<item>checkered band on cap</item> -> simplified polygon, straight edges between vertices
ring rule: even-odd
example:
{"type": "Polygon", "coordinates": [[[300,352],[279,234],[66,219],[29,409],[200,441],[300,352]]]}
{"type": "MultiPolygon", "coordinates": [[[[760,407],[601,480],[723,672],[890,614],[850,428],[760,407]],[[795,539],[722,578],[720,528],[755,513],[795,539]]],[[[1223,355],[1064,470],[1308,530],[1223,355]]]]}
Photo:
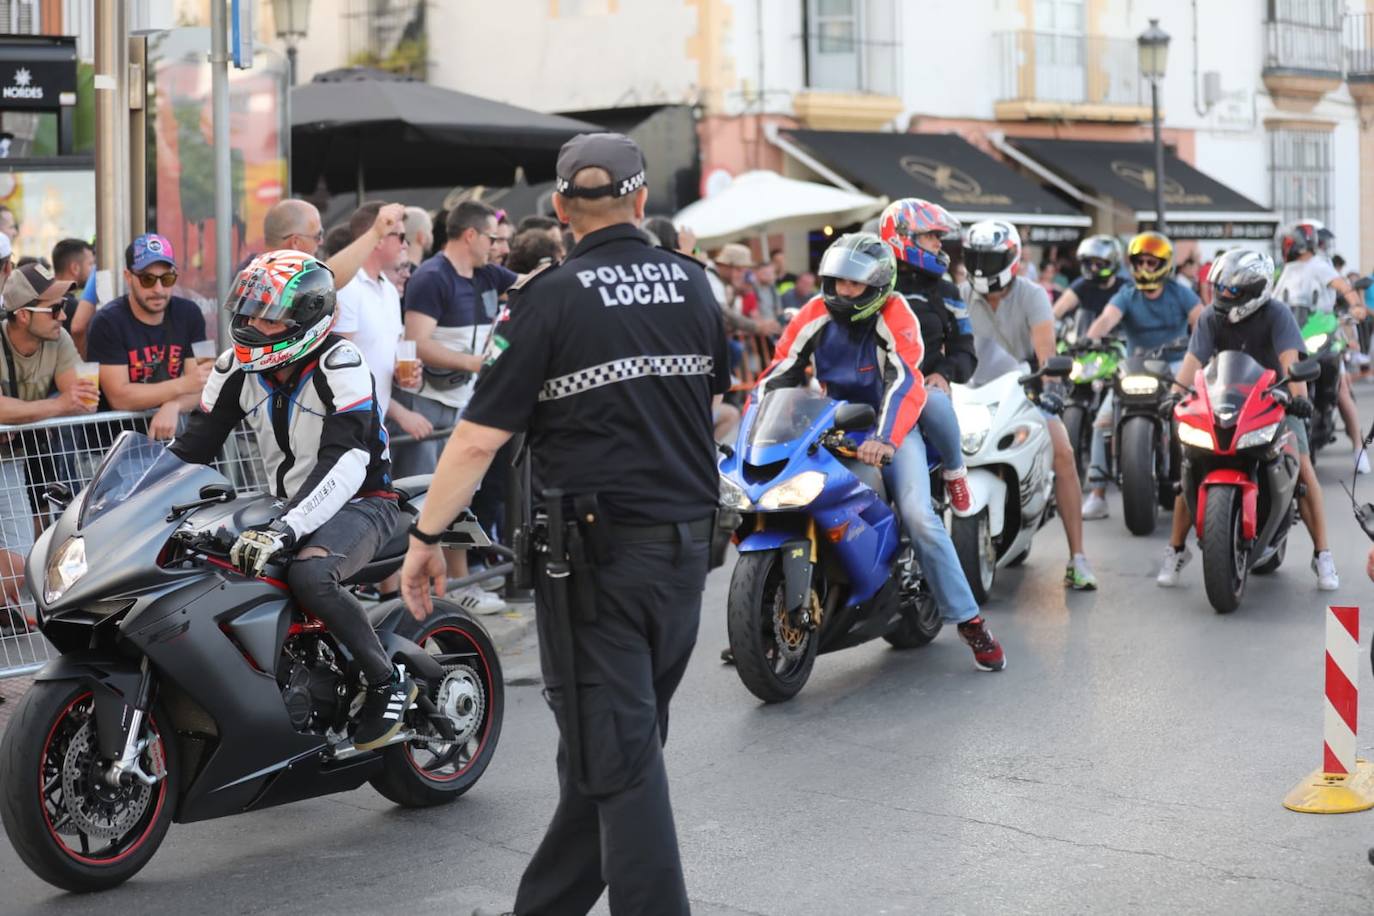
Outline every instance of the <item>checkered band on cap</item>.
{"type": "Polygon", "coordinates": [[[619,382],[653,376],[659,377],[709,375],[714,371],[714,360],[711,356],[695,354],[691,355],[642,356],[603,363],[546,381],[538,397],[539,402],[557,400],[619,382]]]}

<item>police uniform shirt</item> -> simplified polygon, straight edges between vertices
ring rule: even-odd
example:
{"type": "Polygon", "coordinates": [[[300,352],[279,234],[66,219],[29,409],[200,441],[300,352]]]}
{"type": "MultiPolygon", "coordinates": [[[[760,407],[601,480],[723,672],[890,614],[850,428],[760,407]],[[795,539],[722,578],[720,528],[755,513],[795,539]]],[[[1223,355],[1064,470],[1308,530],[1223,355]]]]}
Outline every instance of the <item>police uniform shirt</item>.
{"type": "Polygon", "coordinates": [[[708,516],[718,506],[718,476],[710,399],[730,387],[728,352],[720,313],[703,268],[692,258],[652,246],[640,231],[626,222],[584,235],[565,262],[532,275],[511,290],[508,311],[494,331],[489,355],[463,419],[512,432],[527,430],[537,479],[542,487],[599,495],[603,511],[624,524],[655,524],[693,521],[708,516]]]}

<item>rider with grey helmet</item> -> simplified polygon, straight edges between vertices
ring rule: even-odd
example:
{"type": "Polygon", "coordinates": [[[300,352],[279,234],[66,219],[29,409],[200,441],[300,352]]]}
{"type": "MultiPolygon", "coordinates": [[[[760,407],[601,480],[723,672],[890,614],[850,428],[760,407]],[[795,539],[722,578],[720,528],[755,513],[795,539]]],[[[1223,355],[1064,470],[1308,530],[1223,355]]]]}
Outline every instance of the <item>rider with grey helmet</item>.
{"type": "Polygon", "coordinates": [[[1122,272],[1124,253],[1121,243],[1116,237],[1108,235],[1094,235],[1086,238],[1079,244],[1076,255],[1081,275],[1054,302],[1053,311],[1056,320],[1075,312],[1075,326],[1078,337],[1083,337],[1091,324],[1101,313],[1111,299],[1126,282],[1122,272]]]}
{"type": "MultiPolygon", "coordinates": [[[[1305,353],[1301,332],[1290,309],[1272,296],[1275,264],[1269,255],[1253,249],[1236,249],[1221,255],[1213,264],[1207,280],[1213,287],[1213,303],[1198,319],[1177,377],[1180,383],[1192,387],[1198,370],[1220,352],[1240,350],[1282,378],[1305,353]]],[[[1284,423],[1293,431],[1300,455],[1300,480],[1306,491],[1300,498],[1301,514],[1315,545],[1312,567],[1322,591],[1335,590],[1340,584],[1326,537],[1322,491],[1311,462],[1305,423],[1312,411],[1303,381],[1289,384],[1291,399],[1284,423]]],[[[1164,588],[1177,585],[1179,573],[1192,557],[1185,543],[1192,520],[1181,493],[1175,502],[1171,535],[1156,582],[1164,588]]]]}

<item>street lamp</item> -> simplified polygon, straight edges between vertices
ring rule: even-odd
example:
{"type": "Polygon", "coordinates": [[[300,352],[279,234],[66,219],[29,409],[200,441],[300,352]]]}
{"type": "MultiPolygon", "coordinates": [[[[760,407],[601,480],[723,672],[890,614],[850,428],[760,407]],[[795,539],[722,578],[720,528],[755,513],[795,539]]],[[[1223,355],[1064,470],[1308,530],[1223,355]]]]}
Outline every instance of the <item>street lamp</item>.
{"type": "Polygon", "coordinates": [[[1165,181],[1163,147],[1161,133],[1159,94],[1159,84],[1165,75],[1168,47],[1170,36],[1159,27],[1158,19],[1149,19],[1149,27],[1137,38],[1140,72],[1151,84],[1152,115],[1155,161],[1156,229],[1162,233],[1168,233],[1165,215],[1164,186],[1165,181]]]}
{"type": "Polygon", "coordinates": [[[285,42],[289,68],[289,83],[294,86],[297,80],[297,42],[306,36],[309,14],[310,0],[272,0],[273,12],[277,38],[285,42]]]}

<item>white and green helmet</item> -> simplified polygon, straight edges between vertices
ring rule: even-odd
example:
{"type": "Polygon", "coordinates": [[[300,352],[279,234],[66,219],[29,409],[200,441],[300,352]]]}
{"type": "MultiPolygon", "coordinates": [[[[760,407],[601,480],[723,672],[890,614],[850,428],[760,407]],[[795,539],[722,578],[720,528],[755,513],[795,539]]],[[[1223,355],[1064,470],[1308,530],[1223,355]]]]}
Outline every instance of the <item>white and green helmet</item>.
{"type": "Polygon", "coordinates": [[[298,251],[279,250],[258,255],[239,274],[225,302],[225,308],[232,313],[231,332],[236,357],[244,372],[261,372],[283,367],[308,355],[323,343],[336,318],[336,299],[333,273],[322,261],[298,251]],[[266,334],[248,323],[254,318],[286,324],[286,328],[277,334],[266,334]]]}

